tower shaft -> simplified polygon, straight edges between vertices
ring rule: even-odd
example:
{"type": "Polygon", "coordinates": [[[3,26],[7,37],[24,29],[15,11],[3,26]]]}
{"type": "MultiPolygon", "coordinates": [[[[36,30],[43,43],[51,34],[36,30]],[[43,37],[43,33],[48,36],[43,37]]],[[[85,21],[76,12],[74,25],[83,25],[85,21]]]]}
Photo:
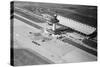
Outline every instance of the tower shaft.
{"type": "Polygon", "coordinates": [[[56,23],[53,23],[53,25],[52,30],[55,31],[56,29],[56,23]]]}

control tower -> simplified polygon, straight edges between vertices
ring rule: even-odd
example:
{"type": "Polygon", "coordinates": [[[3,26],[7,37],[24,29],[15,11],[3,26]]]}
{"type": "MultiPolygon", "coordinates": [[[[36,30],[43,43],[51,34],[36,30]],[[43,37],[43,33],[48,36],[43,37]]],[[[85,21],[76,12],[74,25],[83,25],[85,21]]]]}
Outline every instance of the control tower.
{"type": "Polygon", "coordinates": [[[56,28],[56,24],[60,21],[57,19],[57,14],[53,14],[55,15],[52,17],[55,17],[51,19],[51,23],[53,24],[52,27],[53,32],[55,33],[56,28]]]}

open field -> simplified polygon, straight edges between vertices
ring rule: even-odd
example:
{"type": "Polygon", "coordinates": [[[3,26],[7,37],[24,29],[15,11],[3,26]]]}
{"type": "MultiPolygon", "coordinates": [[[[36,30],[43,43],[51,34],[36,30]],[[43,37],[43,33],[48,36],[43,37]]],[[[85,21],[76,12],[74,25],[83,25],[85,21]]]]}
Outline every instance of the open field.
{"type": "Polygon", "coordinates": [[[27,9],[31,11],[34,11],[34,8],[39,8],[39,10],[41,10],[43,12],[47,12],[48,10],[53,11],[55,11],[59,14],[65,17],[68,17],[74,20],[80,21],[82,23],[90,25],[96,27],[97,26],[97,22],[96,24],[97,20],[96,22],[97,14],[96,12],[97,10],[96,11],[97,7],[95,6],[91,6],[77,5],[65,4],[67,5],[59,4],[54,4],[46,3],[48,4],[40,3],[34,3],[28,2],[30,3],[20,2],[16,2],[15,6],[27,9]],[[23,5],[20,4],[24,3],[23,4],[23,5]]]}

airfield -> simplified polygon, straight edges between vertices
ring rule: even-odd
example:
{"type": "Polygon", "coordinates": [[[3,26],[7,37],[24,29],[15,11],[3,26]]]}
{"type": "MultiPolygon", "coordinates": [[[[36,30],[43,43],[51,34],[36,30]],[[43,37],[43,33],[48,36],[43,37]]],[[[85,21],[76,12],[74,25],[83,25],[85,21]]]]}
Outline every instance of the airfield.
{"type": "MultiPolygon", "coordinates": [[[[66,34],[67,36],[61,39],[58,39],[55,37],[48,35],[48,33],[45,33],[45,29],[49,29],[53,27],[49,25],[45,21],[45,20],[39,16],[35,14],[30,11],[24,9],[17,6],[16,8],[15,6],[15,10],[13,14],[14,18],[13,19],[13,41],[14,55],[14,65],[18,65],[16,66],[23,65],[31,65],[48,64],[66,63],[81,62],[96,61],[97,59],[97,50],[96,45],[92,40],[91,42],[95,44],[91,45],[84,44],[82,40],[75,39],[68,36],[70,34],[66,34]],[[23,59],[27,58],[26,59],[26,60],[23,59]],[[21,57],[22,56],[24,57],[21,57]]],[[[70,19],[60,15],[57,17],[61,20],[63,20],[62,22],[66,21],[70,23],[74,21],[70,19]]],[[[59,28],[63,27],[60,23],[59,25],[58,23],[57,28],[59,28]]],[[[95,30],[95,26],[94,28],[90,27],[94,30],[89,29],[87,30],[93,32],[91,31],[95,30]]],[[[84,29],[85,33],[89,33],[91,32],[86,32],[84,29]]],[[[83,38],[85,37],[80,36],[83,38]]],[[[77,35],[76,37],[78,37],[77,35]]]]}

